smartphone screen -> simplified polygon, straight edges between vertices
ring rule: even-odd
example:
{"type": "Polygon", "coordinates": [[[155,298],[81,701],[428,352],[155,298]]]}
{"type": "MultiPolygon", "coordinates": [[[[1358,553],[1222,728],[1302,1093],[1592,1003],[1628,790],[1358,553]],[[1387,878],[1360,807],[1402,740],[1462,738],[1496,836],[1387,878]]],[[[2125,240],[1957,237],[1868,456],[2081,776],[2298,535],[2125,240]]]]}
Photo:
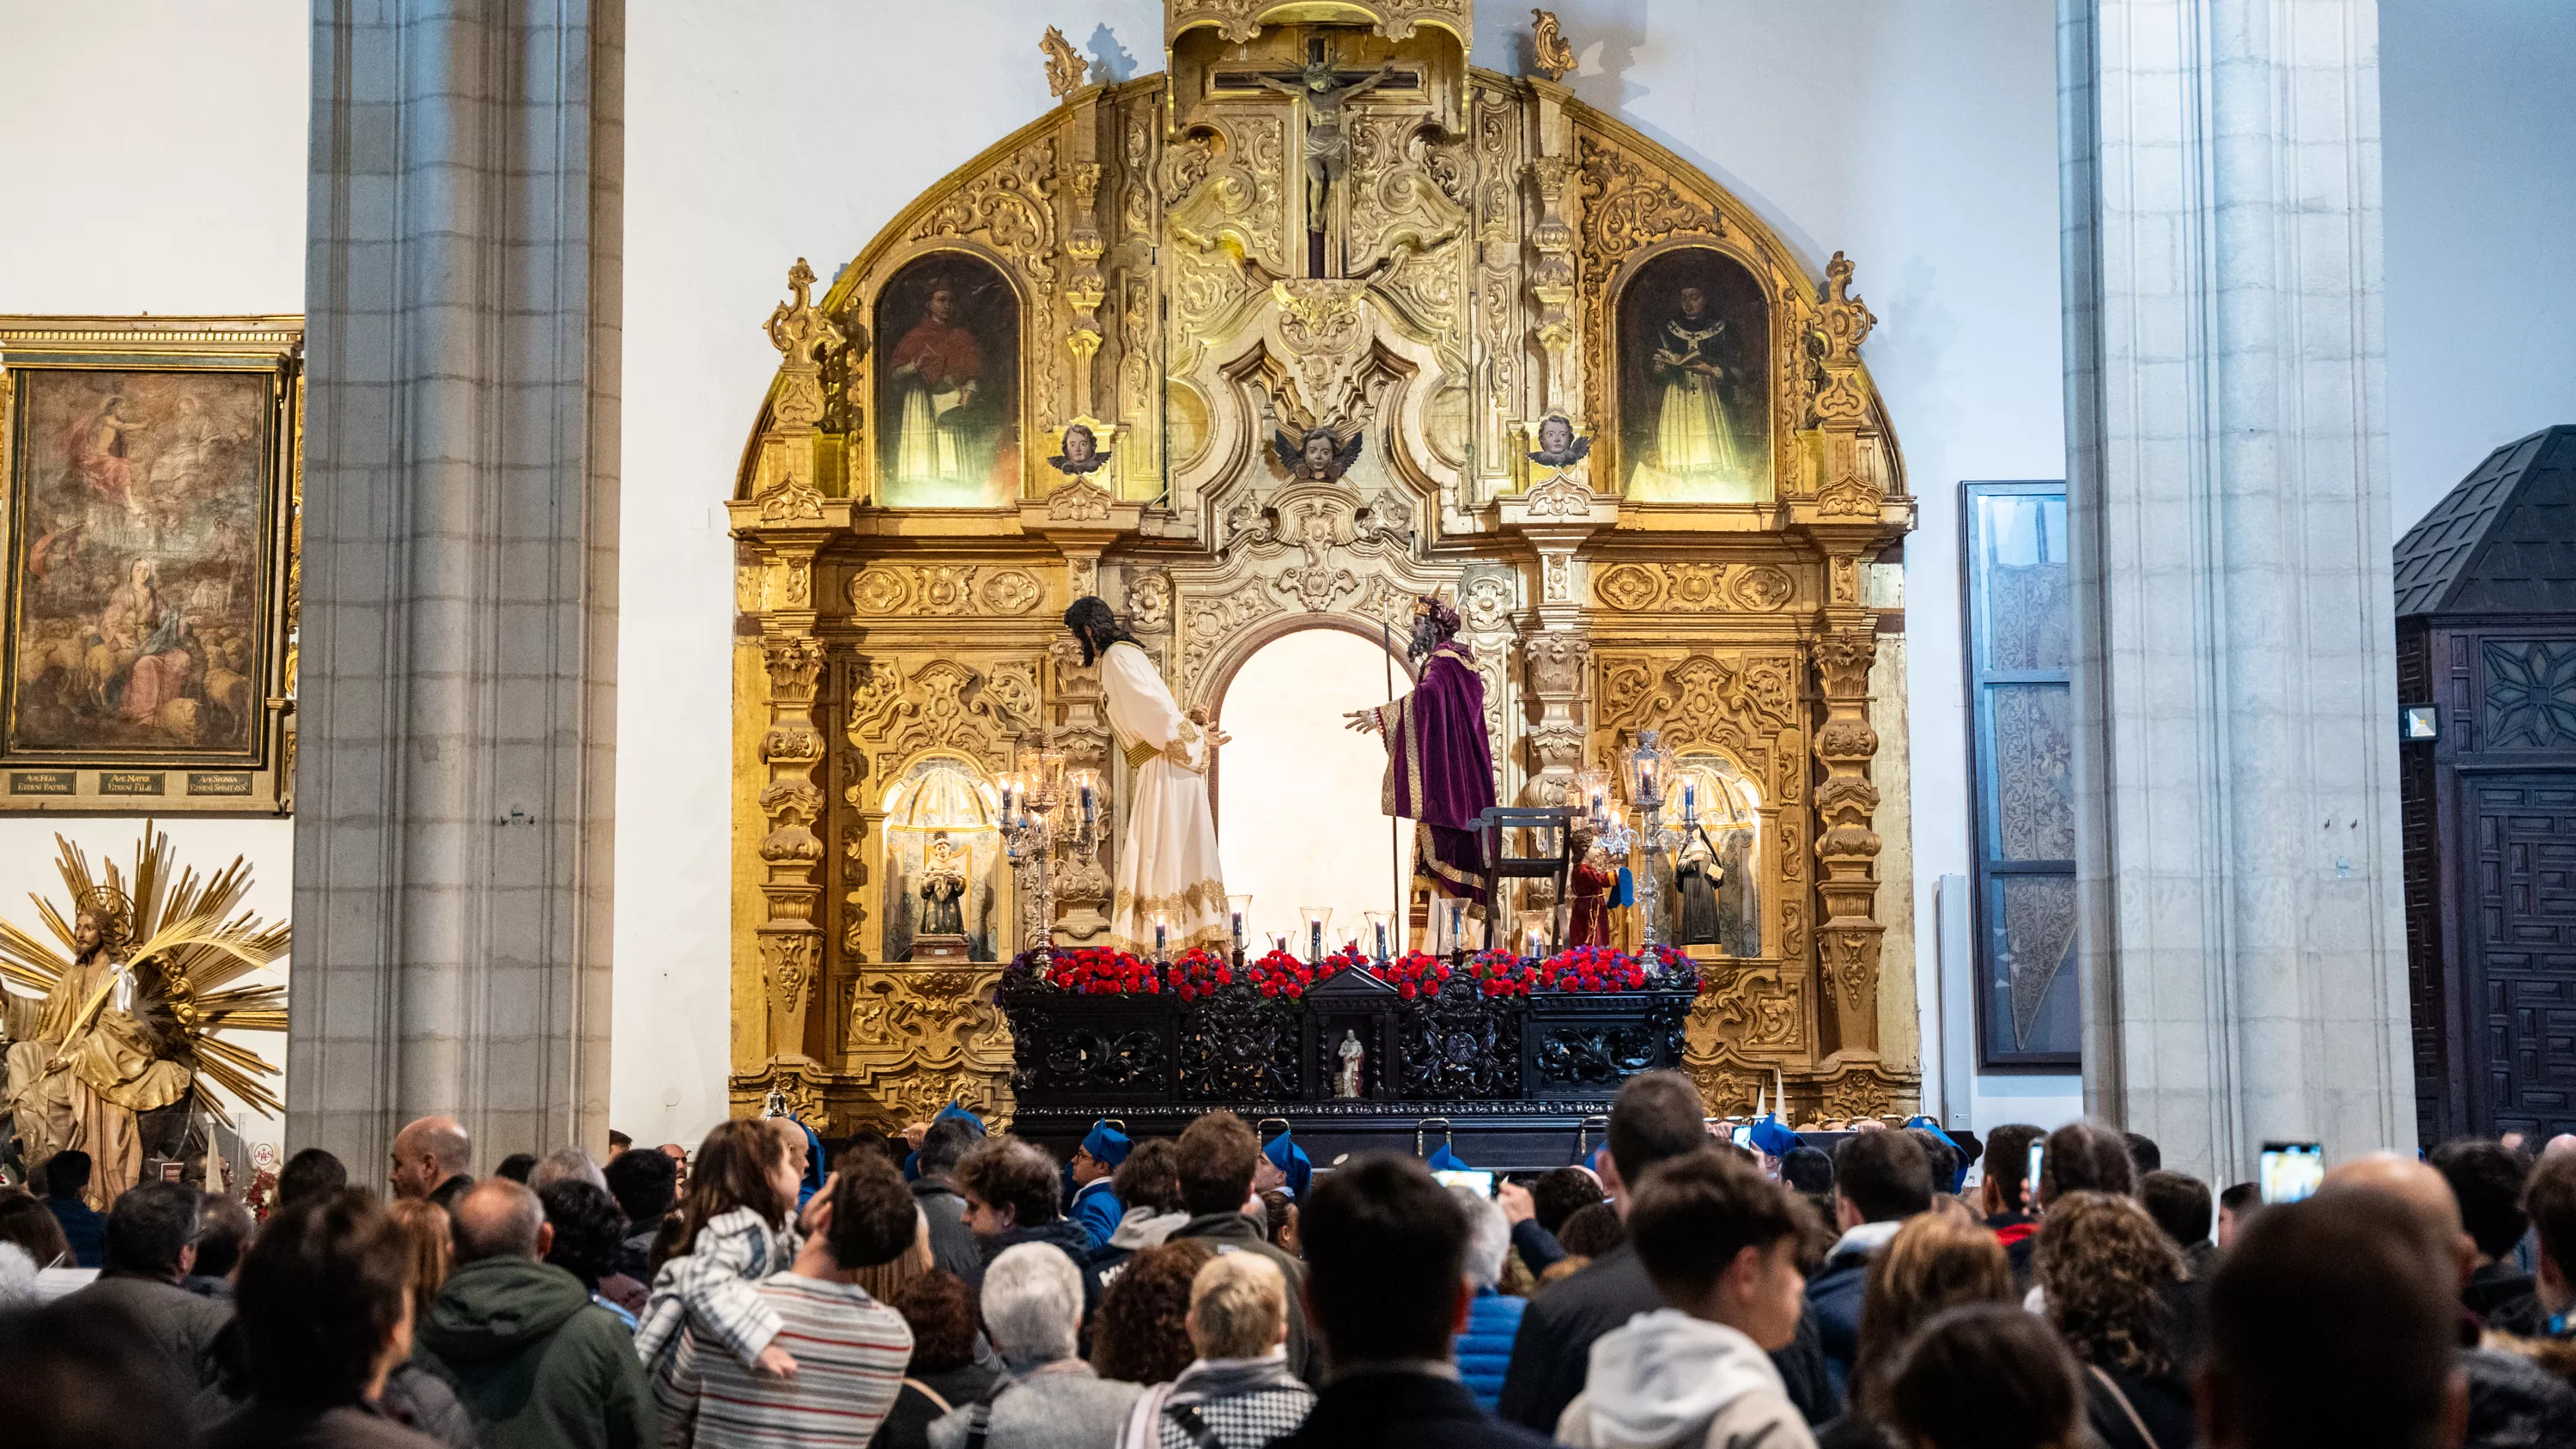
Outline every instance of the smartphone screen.
{"type": "Polygon", "coordinates": [[[2036,1138],[2031,1141],[2027,1155],[2024,1197],[2027,1211],[2036,1212],[2044,1158],[2045,1138],[2036,1138]]]}
{"type": "Polygon", "coordinates": [[[1443,1186],[1462,1186],[1470,1188],[1482,1196],[1490,1197],[1494,1194],[1495,1173],[1483,1170],[1435,1170],[1433,1175],[1443,1186]]]}
{"type": "Polygon", "coordinates": [[[2261,1202],[2271,1204],[2299,1201],[2313,1195],[2321,1185],[2324,1174],[2323,1144],[2315,1142],[2266,1142],[2260,1154],[2258,1177],[2261,1202]]]}
{"type": "Polygon", "coordinates": [[[1747,1150],[1752,1150],[1752,1140],[1753,1128],[1747,1124],[1734,1126],[1731,1136],[1733,1144],[1747,1150]]]}

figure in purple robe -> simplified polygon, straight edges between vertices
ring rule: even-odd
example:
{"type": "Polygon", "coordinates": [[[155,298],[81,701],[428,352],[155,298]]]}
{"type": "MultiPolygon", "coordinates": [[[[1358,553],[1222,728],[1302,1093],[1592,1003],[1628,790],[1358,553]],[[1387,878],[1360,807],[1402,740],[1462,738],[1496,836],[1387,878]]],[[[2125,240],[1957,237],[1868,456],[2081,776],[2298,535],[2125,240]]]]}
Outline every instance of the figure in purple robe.
{"type": "Polygon", "coordinates": [[[1461,622],[1455,610],[1434,596],[1416,600],[1409,656],[1423,662],[1416,688],[1402,700],[1349,714],[1350,728],[1381,733],[1389,756],[1382,801],[1385,814],[1417,821],[1416,875],[1430,879],[1438,893],[1482,904],[1487,900],[1487,877],[1477,818],[1496,803],[1484,705],[1484,684],[1467,649],[1454,639],[1461,622]]]}

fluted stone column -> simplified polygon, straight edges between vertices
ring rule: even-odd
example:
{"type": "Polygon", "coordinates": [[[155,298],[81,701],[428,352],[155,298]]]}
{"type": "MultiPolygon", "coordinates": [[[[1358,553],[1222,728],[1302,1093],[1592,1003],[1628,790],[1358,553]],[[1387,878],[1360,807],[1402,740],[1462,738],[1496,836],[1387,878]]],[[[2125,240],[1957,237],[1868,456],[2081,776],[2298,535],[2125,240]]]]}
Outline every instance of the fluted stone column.
{"type": "Polygon", "coordinates": [[[416,1113],[454,1112],[474,1136],[478,1170],[509,1151],[604,1143],[608,1058],[620,304],[622,0],[315,0],[309,211],[307,409],[293,988],[288,1090],[290,1146],[328,1146],[363,1176],[380,1171],[392,1130],[416,1113]]]}
{"type": "Polygon", "coordinates": [[[2231,1181],[2249,1176],[2264,1139],[2323,1139],[2334,1158],[2413,1139],[2396,792],[2389,498],[2385,432],[2376,12],[2373,0],[2061,0],[2061,120],[2071,523],[2076,574],[2077,815],[2087,1110],[2159,1140],[2167,1165],[2231,1181]]]}

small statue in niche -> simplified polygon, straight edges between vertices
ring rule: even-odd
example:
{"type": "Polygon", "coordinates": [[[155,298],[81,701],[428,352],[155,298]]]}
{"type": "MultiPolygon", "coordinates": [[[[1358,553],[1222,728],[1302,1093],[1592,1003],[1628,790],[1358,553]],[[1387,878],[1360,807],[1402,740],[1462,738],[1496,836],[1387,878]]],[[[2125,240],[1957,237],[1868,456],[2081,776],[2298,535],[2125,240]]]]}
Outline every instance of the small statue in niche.
{"type": "Polygon", "coordinates": [[[1358,1039],[1355,1030],[1346,1029],[1344,1036],[1335,1053],[1340,1063],[1335,1074],[1334,1094],[1337,1099],[1348,1100],[1359,1099],[1364,1095],[1363,1082],[1366,1051],[1358,1039]]]}
{"type": "Polygon", "coordinates": [[[929,849],[919,893],[923,902],[922,928],[919,934],[926,936],[961,936],[965,935],[961,902],[967,885],[959,848],[942,833],[934,837],[929,849]]]}
{"type": "Polygon", "coordinates": [[[1292,76],[1259,75],[1256,82],[1299,101],[1304,121],[1304,157],[1307,174],[1306,210],[1309,232],[1320,233],[1326,230],[1326,201],[1330,188],[1347,170],[1349,149],[1345,121],[1345,103],[1385,83],[1393,67],[1381,64],[1375,71],[1356,75],[1337,71],[1329,59],[1320,53],[1320,44],[1307,65],[1292,76]]]}
{"type": "Polygon", "coordinates": [[[1096,435],[1088,425],[1074,422],[1064,430],[1061,453],[1050,457],[1047,461],[1061,473],[1069,477],[1088,475],[1097,471],[1109,461],[1110,454],[1098,450],[1096,435]]]}
{"type": "Polygon", "coordinates": [[[1541,422],[1538,432],[1538,449],[1528,454],[1530,460],[1547,467],[1563,471],[1588,457],[1590,440],[1577,434],[1569,419],[1561,414],[1551,414],[1541,422]]]}
{"type": "Polygon", "coordinates": [[[1703,828],[1694,825],[1684,846],[1676,876],[1678,917],[1675,935],[1679,945],[1716,944],[1721,940],[1718,888],[1725,873],[1716,850],[1703,828]]]}
{"type": "Polygon", "coordinates": [[[1356,431],[1346,444],[1334,429],[1320,426],[1308,429],[1300,438],[1292,439],[1285,430],[1274,430],[1274,452],[1293,481],[1332,482],[1340,480],[1359,458],[1365,435],[1356,431]]]}

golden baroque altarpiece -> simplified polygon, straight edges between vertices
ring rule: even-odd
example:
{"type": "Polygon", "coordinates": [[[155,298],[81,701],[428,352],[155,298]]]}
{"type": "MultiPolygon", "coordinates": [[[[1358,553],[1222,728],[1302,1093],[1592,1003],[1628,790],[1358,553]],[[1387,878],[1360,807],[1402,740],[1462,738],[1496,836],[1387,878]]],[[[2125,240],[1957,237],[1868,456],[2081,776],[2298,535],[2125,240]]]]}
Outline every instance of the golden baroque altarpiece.
{"type": "MultiPolygon", "coordinates": [[[[1312,626],[1403,633],[1413,594],[1450,596],[1485,679],[1500,798],[1553,801],[1582,768],[1610,768],[1641,731],[1743,783],[1760,841],[1754,953],[1695,948],[1710,986],[1689,1021],[1687,1063],[1718,1112],[1744,1111],[1776,1079],[1795,1113],[1838,1117],[1907,1106],[1918,1084],[1910,1035],[1883,1055],[1879,1022],[1912,1016],[1910,953],[1881,970],[1889,910],[1903,915],[1912,881],[1881,867],[1880,739],[1870,694],[1882,650],[1871,568],[1914,524],[1894,432],[1857,351],[1873,322],[1839,253],[1815,276],[1748,207],[1690,166],[1541,75],[1510,77],[1466,65],[1472,0],[1263,6],[1258,0],[1171,0],[1165,74],[1093,85],[1059,35],[1045,43],[1059,104],[919,197],[824,287],[800,259],[767,331],[782,355],[732,494],[737,573],[732,1103],[747,1113],[772,1089],[835,1131],[925,1117],[949,1099],[1008,1115],[1011,1038],[991,995],[1003,961],[1035,933],[1038,895],[1001,860],[991,781],[1041,746],[1100,773],[1112,803],[1099,851],[1053,856],[1052,938],[1074,945],[1104,933],[1124,768],[1061,610],[1092,592],[1116,605],[1188,706],[1221,716],[1231,674],[1264,643],[1312,626]],[[926,850],[967,876],[968,955],[914,959],[912,888],[926,850]],[[1316,427],[1364,439],[1358,463],[1332,482],[1292,477],[1269,443],[1316,427]],[[1077,423],[1106,458],[1090,471],[1061,466],[1077,423]],[[1555,415],[1589,444],[1574,460],[1539,436],[1555,415]]],[[[1902,699],[1901,659],[1877,677],[1902,699]]]]}

